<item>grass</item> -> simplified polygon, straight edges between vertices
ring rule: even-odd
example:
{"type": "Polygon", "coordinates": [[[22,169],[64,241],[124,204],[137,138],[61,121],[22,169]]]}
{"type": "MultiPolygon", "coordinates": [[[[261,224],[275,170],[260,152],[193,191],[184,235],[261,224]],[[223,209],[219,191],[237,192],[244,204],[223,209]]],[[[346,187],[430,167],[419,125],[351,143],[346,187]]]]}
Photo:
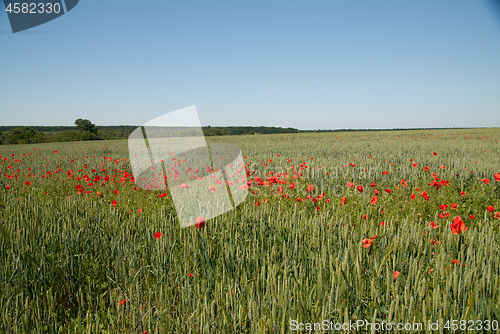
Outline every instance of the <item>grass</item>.
{"type": "Polygon", "coordinates": [[[500,173],[500,129],[457,130],[264,135],[252,136],[210,137],[208,141],[234,143],[240,147],[253,183],[246,201],[235,209],[207,222],[205,228],[179,228],[170,196],[159,197],[157,192],[133,189],[126,141],[87,142],[0,146],[0,327],[4,332],[23,333],[174,333],[290,333],[290,321],[316,323],[326,319],[337,322],[362,319],[375,322],[406,323],[455,320],[500,320],[500,250],[498,241],[500,221],[494,214],[500,210],[500,182],[495,181],[495,173],[500,173]],[[455,235],[449,226],[458,215],[469,229],[455,235]],[[440,204],[448,204],[449,217],[440,218],[440,204]],[[430,186],[435,178],[449,181],[449,185],[430,186]],[[373,237],[372,246],[364,248],[361,241],[373,237]],[[375,195],[378,200],[373,206],[370,201],[375,195]],[[421,196],[425,190],[430,200],[421,196]]]}

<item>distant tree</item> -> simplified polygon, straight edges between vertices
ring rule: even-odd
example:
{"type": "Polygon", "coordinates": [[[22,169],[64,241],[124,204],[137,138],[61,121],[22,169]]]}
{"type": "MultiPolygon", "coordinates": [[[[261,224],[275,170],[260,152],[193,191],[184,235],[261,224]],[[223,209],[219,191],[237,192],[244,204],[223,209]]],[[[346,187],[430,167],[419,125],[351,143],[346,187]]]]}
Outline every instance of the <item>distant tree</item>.
{"type": "Polygon", "coordinates": [[[54,142],[58,142],[79,141],[84,141],[95,140],[97,135],[93,133],[88,131],[74,130],[66,130],[64,131],[58,132],[53,135],[52,140],[54,142]]]}
{"type": "Polygon", "coordinates": [[[84,119],[80,119],[75,120],[75,124],[78,130],[92,132],[90,133],[97,134],[97,130],[98,131],[95,124],[93,124],[90,120],[84,119]]]}
{"type": "Polygon", "coordinates": [[[35,130],[30,127],[23,126],[14,129],[8,132],[6,138],[6,143],[11,144],[26,144],[46,142],[50,140],[50,136],[49,135],[35,130]]]}
{"type": "Polygon", "coordinates": [[[4,134],[3,136],[2,132],[0,132],[0,145],[2,145],[4,143],[5,139],[4,134]]]}

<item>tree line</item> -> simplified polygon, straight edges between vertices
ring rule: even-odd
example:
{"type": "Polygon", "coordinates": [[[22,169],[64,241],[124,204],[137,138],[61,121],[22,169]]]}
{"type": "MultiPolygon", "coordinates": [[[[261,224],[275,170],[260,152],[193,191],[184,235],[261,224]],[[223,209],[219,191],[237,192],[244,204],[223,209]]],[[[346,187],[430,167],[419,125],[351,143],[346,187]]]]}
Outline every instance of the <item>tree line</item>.
{"type": "MultiPolygon", "coordinates": [[[[51,142],[83,141],[92,140],[103,140],[126,139],[138,126],[129,125],[109,126],[97,126],[87,119],[77,119],[74,126],[0,126],[0,144],[25,144],[51,142]]],[[[458,128],[403,128],[381,129],[351,129],[313,130],[300,130],[293,128],[270,127],[262,126],[255,127],[249,126],[213,126],[202,127],[204,136],[254,135],[259,134],[277,134],[298,133],[321,132],[341,132],[386,131],[425,130],[460,129],[458,128]]]]}
{"type": "Polygon", "coordinates": [[[268,127],[262,126],[257,127],[245,126],[238,126],[216,127],[211,127],[210,125],[202,128],[205,136],[214,136],[237,135],[244,135],[267,134],[274,134],[295,133],[304,132],[294,128],[268,127]]]}
{"type": "Polygon", "coordinates": [[[119,139],[127,138],[136,127],[134,126],[124,126],[102,127],[97,126],[89,120],[80,118],[75,121],[75,126],[21,126],[17,127],[13,126],[0,126],[0,144],[26,144],[52,142],[60,142],[77,141],[119,139]]]}
{"type": "MultiPolygon", "coordinates": [[[[28,144],[50,142],[60,142],[77,141],[100,140],[126,139],[138,127],[129,125],[111,126],[97,126],[89,120],[80,118],[75,121],[75,126],[0,126],[0,144],[28,144]]],[[[305,132],[300,130],[292,128],[270,127],[259,126],[259,127],[244,126],[212,127],[210,125],[202,128],[205,136],[247,135],[264,134],[294,133],[305,132]]]]}

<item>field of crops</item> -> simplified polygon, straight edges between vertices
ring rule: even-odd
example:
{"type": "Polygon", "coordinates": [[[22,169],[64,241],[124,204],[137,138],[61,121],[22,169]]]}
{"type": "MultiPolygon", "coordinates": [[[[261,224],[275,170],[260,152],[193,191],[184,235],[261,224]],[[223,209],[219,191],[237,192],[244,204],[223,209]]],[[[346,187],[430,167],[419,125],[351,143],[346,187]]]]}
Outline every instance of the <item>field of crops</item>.
{"type": "Polygon", "coordinates": [[[447,320],[500,321],[500,144],[500,128],[490,129],[323,133],[214,137],[207,137],[207,141],[238,144],[246,163],[249,196],[235,209],[195,227],[180,228],[169,192],[144,191],[135,187],[126,141],[85,142],[0,146],[0,332],[27,333],[290,333],[290,322],[317,323],[326,320],[342,323],[361,319],[389,323],[423,323],[426,332],[428,321],[444,324],[447,320]]]}

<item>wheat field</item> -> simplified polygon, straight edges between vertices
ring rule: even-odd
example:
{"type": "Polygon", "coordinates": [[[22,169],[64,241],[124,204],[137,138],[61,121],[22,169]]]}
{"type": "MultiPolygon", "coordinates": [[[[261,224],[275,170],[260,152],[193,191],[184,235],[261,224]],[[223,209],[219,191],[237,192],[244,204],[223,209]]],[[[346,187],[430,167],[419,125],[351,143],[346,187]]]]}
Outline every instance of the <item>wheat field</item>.
{"type": "MultiPolygon", "coordinates": [[[[135,188],[126,140],[0,146],[0,331],[7,333],[276,333],[323,332],[291,329],[291,322],[318,323],[324,320],[343,323],[360,320],[390,323],[422,323],[425,333],[429,322],[464,321],[500,321],[500,145],[500,129],[470,129],[312,133],[272,135],[206,137],[208,143],[233,143],[240,147],[247,172],[249,195],[238,207],[197,227],[180,228],[170,194],[135,188]]],[[[442,326],[438,332],[453,332],[442,326]]]]}

